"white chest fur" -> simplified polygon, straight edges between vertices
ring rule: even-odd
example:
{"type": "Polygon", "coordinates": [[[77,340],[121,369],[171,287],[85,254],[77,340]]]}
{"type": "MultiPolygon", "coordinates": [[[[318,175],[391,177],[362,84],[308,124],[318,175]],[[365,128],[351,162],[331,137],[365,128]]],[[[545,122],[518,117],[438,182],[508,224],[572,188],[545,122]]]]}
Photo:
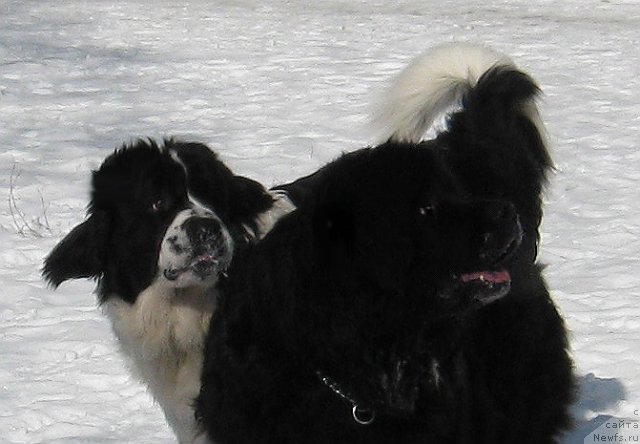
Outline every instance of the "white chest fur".
{"type": "Polygon", "coordinates": [[[134,374],[148,386],[151,393],[163,409],[168,422],[176,434],[180,443],[194,443],[200,437],[194,414],[193,404],[200,390],[200,375],[202,366],[204,342],[211,317],[216,305],[216,290],[197,288],[175,289],[156,282],[139,295],[135,304],[131,305],[117,297],[109,298],[104,305],[104,311],[111,321],[114,332],[118,338],[123,352],[129,360],[134,374]]]}

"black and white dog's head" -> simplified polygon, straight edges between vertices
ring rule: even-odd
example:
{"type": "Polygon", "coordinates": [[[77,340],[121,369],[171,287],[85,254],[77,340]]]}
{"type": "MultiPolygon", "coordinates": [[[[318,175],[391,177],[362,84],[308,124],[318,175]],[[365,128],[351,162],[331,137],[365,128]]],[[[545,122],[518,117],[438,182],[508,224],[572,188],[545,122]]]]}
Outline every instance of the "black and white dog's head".
{"type": "Polygon", "coordinates": [[[259,215],[271,207],[273,199],[259,183],[233,174],[207,146],[196,143],[184,143],[169,139],[162,144],[142,140],[117,150],[93,173],[92,196],[88,211],[89,218],[64,238],[46,259],[43,274],[54,287],[69,279],[94,278],[99,280],[98,292],[101,303],[111,297],[118,297],[132,303],[142,291],[153,283],[177,288],[213,286],[230,263],[235,249],[247,241],[247,233],[255,232],[259,215]]]}

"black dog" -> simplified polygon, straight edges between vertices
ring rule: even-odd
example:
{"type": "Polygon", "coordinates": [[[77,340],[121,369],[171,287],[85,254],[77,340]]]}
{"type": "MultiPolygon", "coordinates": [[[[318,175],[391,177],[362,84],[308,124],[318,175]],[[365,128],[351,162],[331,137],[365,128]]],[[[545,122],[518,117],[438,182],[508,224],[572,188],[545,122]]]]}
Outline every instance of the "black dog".
{"type": "Polygon", "coordinates": [[[93,188],[88,218],[61,241],[45,261],[44,277],[56,287],[67,279],[88,278],[97,279],[99,301],[110,320],[124,353],[131,361],[134,373],[146,384],[163,409],[166,417],[181,443],[205,442],[196,423],[193,404],[199,391],[204,339],[216,302],[218,281],[231,261],[235,251],[268,231],[276,219],[290,209],[284,198],[267,192],[259,183],[231,172],[207,146],[201,144],[166,140],[162,145],[143,140],[116,150],[93,174],[93,188]]]}
{"type": "Polygon", "coordinates": [[[298,209],[280,220],[262,242],[250,248],[230,270],[230,281],[208,335],[198,415],[210,438],[218,444],[455,443],[552,443],[569,422],[567,408],[573,394],[573,378],[563,323],[551,300],[535,261],[541,212],[540,195],[550,163],[534,101],[539,88],[504,57],[486,49],[464,44],[442,47],[411,65],[399,78],[379,116],[390,142],[341,157],[310,177],[286,187],[298,202],[298,209]],[[462,109],[450,115],[448,128],[433,141],[419,142],[436,113],[462,97],[462,109]]]}

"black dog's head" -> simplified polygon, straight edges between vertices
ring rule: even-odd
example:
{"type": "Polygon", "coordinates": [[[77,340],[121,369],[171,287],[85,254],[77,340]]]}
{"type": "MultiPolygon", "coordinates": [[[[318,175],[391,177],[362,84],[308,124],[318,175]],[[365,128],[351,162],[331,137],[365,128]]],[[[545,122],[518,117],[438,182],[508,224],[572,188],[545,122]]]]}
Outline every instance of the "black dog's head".
{"type": "Polygon", "coordinates": [[[100,280],[98,292],[101,302],[110,297],[119,297],[133,304],[138,294],[155,281],[176,288],[196,286],[205,287],[214,285],[220,273],[225,271],[231,260],[235,245],[243,240],[244,226],[251,226],[256,215],[269,207],[272,200],[260,184],[235,175],[205,145],[168,140],[161,147],[152,141],[141,141],[117,150],[93,173],[92,196],[88,209],[88,219],[70,232],[46,258],[43,272],[45,279],[56,287],[67,279],[92,278],[100,280]]]}
{"type": "MultiPolygon", "coordinates": [[[[510,279],[508,271],[509,260],[519,244],[522,234],[518,216],[514,206],[507,201],[474,199],[470,197],[435,149],[424,147],[389,145],[345,156],[324,172],[326,185],[316,193],[318,197],[312,205],[315,259],[325,263],[321,266],[342,281],[361,280],[375,292],[425,302],[422,317],[454,313],[493,302],[508,292],[510,279]]],[[[336,281],[337,291],[344,283],[336,281]]]]}
{"type": "MultiPolygon", "coordinates": [[[[421,395],[433,381],[433,364],[447,360],[454,347],[456,325],[508,294],[511,282],[510,265],[517,253],[522,233],[516,209],[508,201],[472,199],[436,149],[429,146],[387,145],[346,155],[319,172],[308,196],[295,213],[284,220],[267,236],[254,255],[275,258],[268,280],[261,281],[254,293],[262,307],[253,322],[258,325],[260,341],[275,333],[272,347],[288,347],[287,356],[304,356],[304,365],[310,365],[320,374],[334,379],[358,402],[392,414],[406,415],[414,412],[421,395]],[[265,318],[272,319],[273,325],[259,327],[265,318]]],[[[248,266],[259,270],[265,264],[251,258],[248,266]]],[[[244,325],[234,331],[241,340],[248,330],[244,325]]]]}

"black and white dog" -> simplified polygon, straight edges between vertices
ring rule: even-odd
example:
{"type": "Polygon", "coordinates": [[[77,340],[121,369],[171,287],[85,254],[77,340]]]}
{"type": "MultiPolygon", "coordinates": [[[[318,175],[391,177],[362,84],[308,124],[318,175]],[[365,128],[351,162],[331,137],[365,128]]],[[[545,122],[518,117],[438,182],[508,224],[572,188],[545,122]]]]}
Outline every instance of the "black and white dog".
{"type": "Polygon", "coordinates": [[[236,250],[264,235],[278,218],[293,208],[287,198],[280,194],[267,192],[259,183],[232,173],[207,146],[196,143],[185,143],[169,139],[162,144],[143,140],[116,150],[93,174],[92,195],[88,210],[88,219],[75,228],[60,242],[46,259],[43,271],[45,279],[55,287],[67,279],[88,278],[97,279],[99,303],[110,320],[123,352],[131,362],[133,371],[149,388],[153,396],[161,406],[180,443],[208,442],[199,432],[195,419],[193,403],[199,392],[204,340],[217,300],[217,283],[228,267],[236,250]]]}
{"type": "Polygon", "coordinates": [[[450,444],[553,444],[569,423],[568,407],[573,393],[572,367],[563,322],[551,299],[536,261],[542,189],[551,164],[535,102],[539,90],[533,80],[504,56],[483,47],[459,44],[440,47],[414,62],[397,78],[377,117],[384,136],[380,145],[346,154],[299,183],[287,187],[292,196],[303,190],[295,211],[282,218],[265,238],[240,255],[229,270],[229,280],[207,337],[198,414],[211,439],[218,444],[391,444],[445,443],[450,444]],[[421,140],[437,114],[455,104],[460,105],[434,140],[421,140]]]}

